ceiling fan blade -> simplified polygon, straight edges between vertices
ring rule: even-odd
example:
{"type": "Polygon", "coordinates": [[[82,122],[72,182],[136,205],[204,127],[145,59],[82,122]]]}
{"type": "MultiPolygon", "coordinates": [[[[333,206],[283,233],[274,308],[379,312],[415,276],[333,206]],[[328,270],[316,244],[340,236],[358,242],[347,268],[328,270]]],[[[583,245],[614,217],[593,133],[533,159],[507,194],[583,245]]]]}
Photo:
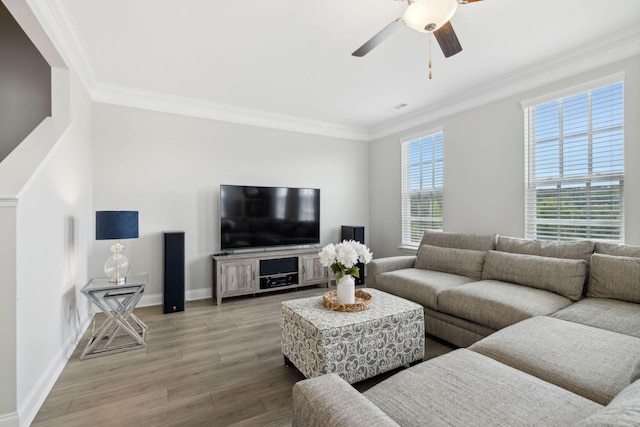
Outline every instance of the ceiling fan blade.
{"type": "Polygon", "coordinates": [[[463,4],[471,3],[474,2],[481,1],[483,0],[458,0],[458,3],[463,4]]]}
{"type": "Polygon", "coordinates": [[[385,40],[398,30],[403,27],[403,23],[401,18],[399,18],[394,21],[388,25],[376,34],[373,37],[351,54],[357,57],[362,57],[368,53],[385,40]]]}
{"type": "Polygon", "coordinates": [[[455,55],[463,50],[450,22],[449,21],[433,32],[446,58],[455,55]]]}

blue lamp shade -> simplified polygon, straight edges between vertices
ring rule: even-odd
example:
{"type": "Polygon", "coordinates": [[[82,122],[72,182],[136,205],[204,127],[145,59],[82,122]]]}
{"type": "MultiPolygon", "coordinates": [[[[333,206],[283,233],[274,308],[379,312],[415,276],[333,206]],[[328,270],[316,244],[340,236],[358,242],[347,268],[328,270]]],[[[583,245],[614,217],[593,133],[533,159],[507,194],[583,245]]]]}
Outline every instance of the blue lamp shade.
{"type": "Polygon", "coordinates": [[[96,240],[113,240],[139,238],[138,223],[138,211],[96,211],[96,240]]]}

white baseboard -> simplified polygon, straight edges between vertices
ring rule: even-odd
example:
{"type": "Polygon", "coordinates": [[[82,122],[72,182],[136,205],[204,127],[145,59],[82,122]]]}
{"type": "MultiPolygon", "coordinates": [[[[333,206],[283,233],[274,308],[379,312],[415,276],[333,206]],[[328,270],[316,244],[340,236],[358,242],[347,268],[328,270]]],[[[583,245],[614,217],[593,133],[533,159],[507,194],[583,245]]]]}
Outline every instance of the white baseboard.
{"type": "MultiPolygon", "coordinates": [[[[16,420],[22,419],[22,422],[13,424],[6,424],[6,426],[28,426],[32,423],[41,407],[70,358],[84,333],[88,327],[93,316],[86,315],[76,333],[70,337],[63,347],[49,365],[20,406],[16,415],[16,420]]],[[[0,415],[0,427],[6,427],[3,423],[3,419],[0,415]]]]}
{"type": "Polygon", "coordinates": [[[211,298],[213,297],[212,288],[210,287],[206,287],[208,288],[203,288],[191,290],[186,291],[186,300],[188,301],[204,299],[211,298]]]}
{"type": "MultiPolygon", "coordinates": [[[[70,337],[63,347],[58,353],[22,403],[17,413],[0,414],[0,427],[14,427],[27,426],[32,423],[45,400],[70,358],[79,342],[80,337],[82,337],[91,323],[94,314],[92,310],[91,315],[86,315],[74,336],[70,337]]],[[[213,296],[211,287],[185,291],[185,299],[186,301],[210,298],[213,296]]],[[[138,306],[141,307],[159,305],[163,305],[163,294],[157,294],[143,295],[138,306]]]]}
{"type": "MultiPolygon", "coordinates": [[[[185,291],[185,300],[188,301],[212,298],[212,287],[207,287],[209,288],[204,288],[188,290],[185,291]]],[[[159,305],[163,305],[163,293],[157,294],[144,294],[139,302],[138,307],[145,307],[159,305]]]]}
{"type": "Polygon", "coordinates": [[[17,412],[12,413],[0,414],[0,427],[19,427],[19,416],[17,412]]]}

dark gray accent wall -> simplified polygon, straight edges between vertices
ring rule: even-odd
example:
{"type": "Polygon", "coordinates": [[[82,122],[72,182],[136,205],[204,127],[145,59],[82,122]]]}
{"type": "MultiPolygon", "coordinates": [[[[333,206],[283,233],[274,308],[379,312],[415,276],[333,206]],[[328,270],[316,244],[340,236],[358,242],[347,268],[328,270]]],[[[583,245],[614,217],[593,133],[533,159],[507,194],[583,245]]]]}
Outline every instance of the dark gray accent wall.
{"type": "Polygon", "coordinates": [[[51,115],[51,68],[6,8],[4,4],[0,1],[0,162],[4,159],[46,117],[51,115]]]}

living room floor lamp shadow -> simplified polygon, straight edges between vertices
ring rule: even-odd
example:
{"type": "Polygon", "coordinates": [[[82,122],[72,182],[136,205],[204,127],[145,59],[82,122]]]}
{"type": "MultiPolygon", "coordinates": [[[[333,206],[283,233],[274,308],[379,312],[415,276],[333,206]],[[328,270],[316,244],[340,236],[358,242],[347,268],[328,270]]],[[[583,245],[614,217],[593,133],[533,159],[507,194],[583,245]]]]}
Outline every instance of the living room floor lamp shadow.
{"type": "Polygon", "coordinates": [[[106,261],[104,265],[104,272],[110,283],[124,284],[126,275],[130,269],[129,261],[123,253],[125,247],[119,241],[123,239],[139,238],[138,221],[138,211],[96,211],[96,240],[116,240],[116,243],[110,247],[112,254],[106,261]]]}

